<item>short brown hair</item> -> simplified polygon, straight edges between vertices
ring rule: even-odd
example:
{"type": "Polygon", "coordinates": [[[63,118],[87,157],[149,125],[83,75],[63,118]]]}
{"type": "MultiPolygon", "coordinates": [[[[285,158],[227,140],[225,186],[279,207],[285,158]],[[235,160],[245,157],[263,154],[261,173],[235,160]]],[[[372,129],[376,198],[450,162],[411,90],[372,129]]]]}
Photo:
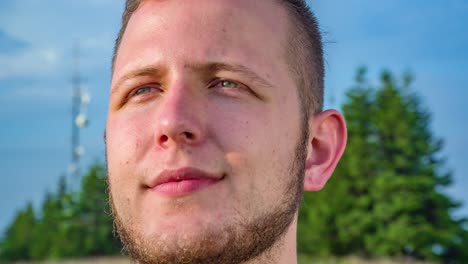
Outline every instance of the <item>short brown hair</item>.
{"type": "MultiPolygon", "coordinates": [[[[296,84],[299,88],[299,97],[301,104],[301,111],[303,120],[308,118],[312,112],[316,113],[322,110],[323,104],[324,70],[322,39],[316,18],[304,0],[276,0],[284,6],[288,12],[291,20],[290,36],[286,55],[286,59],[291,72],[295,77],[296,84]]],[[[122,16],[122,24],[115,44],[112,62],[112,73],[114,70],[114,66],[117,52],[131,16],[136,11],[143,0],[126,0],[125,9],[122,16]]]]}

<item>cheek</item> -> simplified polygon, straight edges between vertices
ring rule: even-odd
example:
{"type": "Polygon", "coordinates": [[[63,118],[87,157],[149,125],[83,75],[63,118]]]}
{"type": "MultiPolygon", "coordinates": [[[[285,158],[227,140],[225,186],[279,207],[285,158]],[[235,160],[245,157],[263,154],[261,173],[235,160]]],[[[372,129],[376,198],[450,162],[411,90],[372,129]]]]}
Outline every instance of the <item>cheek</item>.
{"type": "Polygon", "coordinates": [[[294,153],[295,145],[296,141],[299,136],[299,123],[297,111],[288,111],[291,107],[285,103],[289,101],[278,103],[277,108],[267,104],[224,105],[220,106],[216,105],[211,107],[208,112],[209,116],[210,131],[212,131],[213,137],[220,146],[224,153],[242,153],[247,159],[260,160],[266,160],[270,163],[283,160],[294,153]]]}
{"type": "MultiPolygon", "coordinates": [[[[107,153],[109,163],[119,168],[131,165],[138,157],[139,150],[141,150],[145,139],[148,140],[151,135],[152,129],[148,126],[153,122],[149,122],[147,113],[140,115],[123,115],[115,117],[109,117],[106,129],[107,153]]],[[[108,169],[115,169],[112,167],[108,169]]]]}
{"type": "Polygon", "coordinates": [[[252,106],[252,104],[245,104],[227,101],[222,101],[209,105],[207,110],[208,118],[208,124],[209,138],[213,140],[224,153],[242,153],[246,154],[258,146],[257,141],[259,136],[269,129],[270,125],[267,109],[263,109],[262,106],[252,106]]]}
{"type": "Polygon", "coordinates": [[[254,199],[260,203],[271,204],[272,198],[269,193],[280,188],[285,181],[288,173],[288,168],[294,157],[295,138],[297,129],[290,118],[280,111],[274,111],[268,108],[263,108],[258,107],[237,107],[232,110],[228,108],[217,109],[211,111],[210,122],[215,139],[221,147],[225,156],[225,159],[231,168],[233,175],[232,179],[234,183],[232,188],[236,189],[236,193],[241,193],[250,199],[254,199]]]}
{"type": "Polygon", "coordinates": [[[142,126],[145,120],[134,117],[130,118],[118,116],[110,116],[107,123],[106,130],[106,146],[108,169],[109,179],[111,190],[115,203],[118,208],[125,207],[130,201],[128,198],[135,192],[134,188],[136,188],[137,184],[136,166],[141,148],[143,140],[144,130],[142,126]]]}

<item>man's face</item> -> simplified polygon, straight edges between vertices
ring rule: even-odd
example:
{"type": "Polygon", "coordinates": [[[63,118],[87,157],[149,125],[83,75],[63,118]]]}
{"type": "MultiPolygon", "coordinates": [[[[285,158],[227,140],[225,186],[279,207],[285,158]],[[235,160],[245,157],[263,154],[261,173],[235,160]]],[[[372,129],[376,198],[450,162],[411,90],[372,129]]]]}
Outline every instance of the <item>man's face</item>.
{"type": "Polygon", "coordinates": [[[172,1],[144,1],[131,18],[119,49],[112,80],[109,112],[106,131],[108,168],[111,200],[119,232],[131,254],[142,262],[171,263],[176,259],[182,263],[208,263],[222,259],[240,262],[256,256],[273,245],[290,226],[296,212],[301,190],[307,132],[300,118],[298,92],[285,60],[288,25],[286,11],[274,1],[226,0],[172,1]]]}

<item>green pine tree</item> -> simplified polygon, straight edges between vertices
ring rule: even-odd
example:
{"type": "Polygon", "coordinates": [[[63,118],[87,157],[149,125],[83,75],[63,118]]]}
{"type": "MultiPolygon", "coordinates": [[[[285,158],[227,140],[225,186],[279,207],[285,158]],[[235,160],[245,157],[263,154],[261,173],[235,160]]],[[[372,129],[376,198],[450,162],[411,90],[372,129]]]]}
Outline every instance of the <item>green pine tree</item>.
{"type": "Polygon", "coordinates": [[[96,162],[89,170],[87,174],[83,178],[79,197],[78,208],[79,213],[78,216],[83,234],[84,242],[83,249],[86,255],[107,255],[119,253],[121,248],[118,240],[113,234],[113,221],[110,215],[110,209],[108,203],[107,189],[106,180],[107,174],[104,166],[96,162]]]}
{"type": "Polygon", "coordinates": [[[348,91],[343,109],[347,122],[349,136],[347,149],[332,178],[323,192],[307,194],[300,215],[300,234],[307,233],[309,242],[303,238],[299,240],[300,250],[310,254],[321,254],[325,252],[340,255],[356,254],[368,257],[383,256],[410,256],[422,259],[461,262],[467,258],[461,249],[466,241],[466,231],[462,227],[464,220],[454,220],[449,213],[460,205],[439,191],[451,184],[451,175],[445,172],[443,161],[440,157],[443,142],[434,136],[430,129],[430,114],[422,105],[419,97],[410,88],[412,77],[406,74],[400,82],[387,72],[382,73],[379,86],[374,87],[366,81],[365,69],[360,69],[356,78],[356,85],[348,91]]]}
{"type": "Polygon", "coordinates": [[[121,246],[119,241],[113,234],[113,224],[107,200],[106,173],[104,166],[96,162],[82,178],[80,189],[76,191],[70,190],[67,185],[65,176],[60,178],[56,193],[47,192],[37,219],[30,203],[26,209],[19,212],[5,234],[3,240],[0,244],[0,260],[10,261],[23,260],[39,260],[73,258],[89,256],[96,256],[115,255],[120,253],[121,246]]]}
{"type": "Polygon", "coordinates": [[[33,242],[33,234],[36,223],[35,215],[32,204],[28,203],[25,209],[18,212],[18,213],[10,226],[7,228],[4,239],[0,245],[0,260],[10,261],[27,260],[31,260],[32,258],[30,251],[31,246],[33,242]]]}
{"type": "Polygon", "coordinates": [[[33,259],[37,260],[50,259],[60,259],[69,254],[70,250],[67,249],[69,245],[67,242],[67,234],[69,227],[71,206],[72,202],[71,194],[68,191],[65,176],[60,177],[56,193],[47,192],[42,205],[40,217],[34,231],[35,242],[31,248],[31,252],[33,259]]]}

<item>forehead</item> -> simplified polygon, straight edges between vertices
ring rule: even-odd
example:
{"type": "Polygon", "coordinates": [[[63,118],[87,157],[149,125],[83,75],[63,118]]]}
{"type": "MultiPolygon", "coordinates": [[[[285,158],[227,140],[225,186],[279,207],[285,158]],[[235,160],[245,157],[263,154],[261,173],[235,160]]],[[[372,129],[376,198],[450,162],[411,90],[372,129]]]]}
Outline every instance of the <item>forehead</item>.
{"type": "Polygon", "coordinates": [[[284,18],[285,12],[276,0],[198,0],[194,1],[180,0],[143,0],[138,8],[130,20],[129,27],[133,23],[141,24],[141,22],[150,24],[153,22],[163,25],[168,29],[172,30],[177,29],[184,29],[191,35],[196,32],[203,32],[215,30],[221,30],[225,33],[230,33],[226,30],[234,30],[246,32],[254,32],[258,30],[264,30],[265,36],[269,33],[270,37],[278,36],[282,29],[283,24],[286,22],[284,18]]]}
{"type": "Polygon", "coordinates": [[[147,0],[142,2],[129,21],[116,60],[116,76],[130,68],[154,62],[164,63],[168,60],[197,64],[210,60],[241,64],[250,63],[248,66],[261,68],[267,66],[275,68],[273,64],[278,64],[279,60],[284,61],[288,23],[286,11],[275,0],[199,0],[195,1],[177,0],[147,0]]]}

